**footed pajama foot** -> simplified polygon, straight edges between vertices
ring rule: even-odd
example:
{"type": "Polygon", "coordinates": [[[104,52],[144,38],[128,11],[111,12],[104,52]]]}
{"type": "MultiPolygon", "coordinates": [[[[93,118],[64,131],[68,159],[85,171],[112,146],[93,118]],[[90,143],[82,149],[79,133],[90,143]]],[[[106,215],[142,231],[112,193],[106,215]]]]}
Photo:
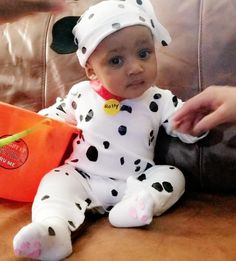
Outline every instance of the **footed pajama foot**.
{"type": "Polygon", "coordinates": [[[109,214],[109,220],[112,225],[116,227],[136,227],[143,226],[147,225],[151,223],[153,217],[153,213],[154,203],[151,194],[146,191],[142,191],[140,192],[125,198],[120,202],[116,205],[112,209],[109,214]]]}
{"type": "Polygon", "coordinates": [[[13,245],[14,251],[16,256],[26,257],[39,260],[45,260],[52,261],[61,260],[66,257],[72,252],[72,248],[69,229],[66,227],[64,222],[59,221],[55,222],[55,220],[50,227],[48,224],[32,223],[22,228],[16,235],[13,241],[13,245]]]}
{"type": "Polygon", "coordinates": [[[41,253],[41,244],[39,240],[32,240],[31,242],[27,241],[22,241],[15,250],[15,255],[18,256],[26,256],[33,259],[38,259],[41,253]]]}

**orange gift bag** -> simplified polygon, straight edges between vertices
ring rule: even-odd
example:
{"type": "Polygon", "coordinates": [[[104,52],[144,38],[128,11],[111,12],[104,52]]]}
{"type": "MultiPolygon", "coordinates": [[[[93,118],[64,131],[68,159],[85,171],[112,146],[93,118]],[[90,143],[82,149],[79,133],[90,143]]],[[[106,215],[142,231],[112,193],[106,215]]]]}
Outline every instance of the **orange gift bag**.
{"type": "Polygon", "coordinates": [[[52,169],[62,164],[72,151],[72,140],[81,133],[76,127],[59,121],[50,119],[27,110],[4,103],[0,102],[0,197],[2,198],[20,201],[32,202],[37,190],[40,181],[45,174],[52,169]]]}

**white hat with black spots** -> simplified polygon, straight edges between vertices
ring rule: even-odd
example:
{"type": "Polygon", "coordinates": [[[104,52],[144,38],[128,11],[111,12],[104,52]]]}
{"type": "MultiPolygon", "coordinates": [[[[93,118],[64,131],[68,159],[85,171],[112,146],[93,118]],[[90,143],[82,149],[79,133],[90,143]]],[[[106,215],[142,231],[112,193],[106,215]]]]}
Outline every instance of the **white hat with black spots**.
{"type": "Polygon", "coordinates": [[[143,25],[149,28],[154,36],[154,39],[160,42],[164,46],[168,45],[171,41],[171,38],[167,30],[161,25],[156,16],[152,5],[149,0],[107,0],[109,1],[104,1],[92,6],[82,15],[73,29],[73,33],[75,37],[75,40],[78,45],[77,56],[82,67],[85,67],[86,61],[102,40],[111,34],[123,28],[134,25],[143,25]]]}

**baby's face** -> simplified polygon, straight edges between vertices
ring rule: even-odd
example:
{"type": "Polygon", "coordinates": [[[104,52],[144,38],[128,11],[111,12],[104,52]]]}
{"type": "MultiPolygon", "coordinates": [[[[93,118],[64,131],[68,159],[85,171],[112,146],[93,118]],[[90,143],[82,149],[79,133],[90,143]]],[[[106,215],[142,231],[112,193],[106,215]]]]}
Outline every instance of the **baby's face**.
{"type": "Polygon", "coordinates": [[[89,59],[85,69],[88,77],[93,80],[100,80],[103,86],[114,95],[129,99],[136,98],[143,94],[151,85],[153,85],[156,79],[157,67],[155,50],[153,37],[150,30],[147,27],[139,25],[135,25],[120,30],[105,38],[98,46],[89,59]]]}

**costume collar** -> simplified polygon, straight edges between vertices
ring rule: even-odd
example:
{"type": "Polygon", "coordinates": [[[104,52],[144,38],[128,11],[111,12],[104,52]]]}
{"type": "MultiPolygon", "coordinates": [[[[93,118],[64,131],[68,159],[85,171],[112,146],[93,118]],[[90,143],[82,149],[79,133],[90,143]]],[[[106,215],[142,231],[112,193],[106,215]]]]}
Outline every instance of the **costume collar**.
{"type": "Polygon", "coordinates": [[[90,83],[91,86],[97,94],[101,96],[104,100],[108,100],[113,99],[119,101],[119,102],[123,100],[125,98],[123,98],[119,96],[114,95],[107,90],[101,83],[99,80],[94,80],[90,81],[90,83]]]}

